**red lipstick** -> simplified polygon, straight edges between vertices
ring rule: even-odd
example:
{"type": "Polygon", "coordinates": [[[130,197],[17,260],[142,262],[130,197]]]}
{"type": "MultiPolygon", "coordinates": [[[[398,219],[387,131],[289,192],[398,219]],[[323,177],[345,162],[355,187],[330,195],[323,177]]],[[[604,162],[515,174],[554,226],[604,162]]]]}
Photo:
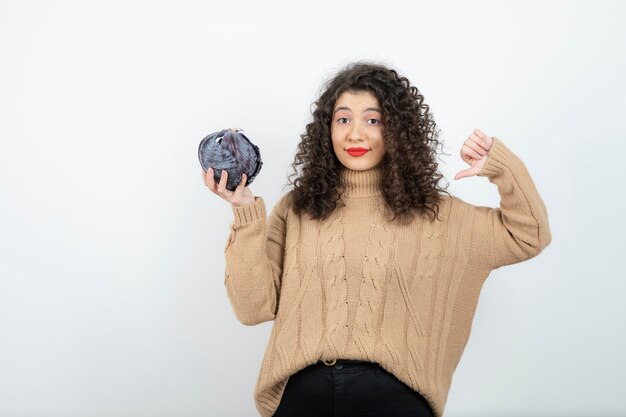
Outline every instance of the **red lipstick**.
{"type": "Polygon", "coordinates": [[[352,148],[347,148],[346,150],[350,155],[355,157],[359,157],[363,155],[369,151],[369,149],[360,147],[350,147],[352,148]]]}

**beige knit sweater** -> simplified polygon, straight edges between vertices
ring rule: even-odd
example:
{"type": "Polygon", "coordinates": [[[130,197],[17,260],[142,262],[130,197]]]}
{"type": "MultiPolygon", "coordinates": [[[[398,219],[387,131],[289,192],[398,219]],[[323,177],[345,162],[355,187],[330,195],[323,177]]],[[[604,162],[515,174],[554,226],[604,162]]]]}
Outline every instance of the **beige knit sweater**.
{"type": "Polygon", "coordinates": [[[298,216],[290,209],[289,192],[281,197],[267,219],[263,197],[255,196],[255,202],[241,207],[231,206],[234,216],[225,250],[225,284],[228,297],[237,319],[247,326],[270,320],[274,322],[257,381],[254,398],[260,416],[271,417],[277,408],[290,375],[320,359],[346,358],[376,362],[427,398],[436,417],[442,416],[453,374],[468,340],[481,286],[492,269],[528,259],[540,253],[551,241],[546,208],[523,162],[495,137],[486,162],[479,175],[497,185],[501,200],[499,209],[472,205],[456,197],[442,196],[439,220],[432,221],[420,215],[409,225],[400,226],[386,221],[383,215],[384,202],[377,182],[384,173],[378,168],[362,171],[344,170],[341,175],[348,187],[342,198],[347,206],[338,208],[326,221],[314,221],[308,215],[298,216]]]}

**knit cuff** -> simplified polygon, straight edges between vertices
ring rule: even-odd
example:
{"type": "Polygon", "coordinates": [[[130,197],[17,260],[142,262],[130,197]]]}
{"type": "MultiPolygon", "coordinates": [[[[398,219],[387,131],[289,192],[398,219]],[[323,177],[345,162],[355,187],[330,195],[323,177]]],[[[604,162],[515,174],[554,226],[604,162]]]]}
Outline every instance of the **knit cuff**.
{"type": "Polygon", "coordinates": [[[503,172],[513,162],[511,157],[512,153],[500,140],[493,136],[493,142],[489,151],[487,159],[481,170],[477,175],[480,176],[493,177],[503,172]]]}
{"type": "Polygon", "coordinates": [[[259,196],[255,196],[255,201],[247,205],[241,206],[235,206],[231,204],[231,206],[234,216],[234,225],[244,225],[260,220],[266,221],[266,211],[264,202],[263,198],[259,196]]]}

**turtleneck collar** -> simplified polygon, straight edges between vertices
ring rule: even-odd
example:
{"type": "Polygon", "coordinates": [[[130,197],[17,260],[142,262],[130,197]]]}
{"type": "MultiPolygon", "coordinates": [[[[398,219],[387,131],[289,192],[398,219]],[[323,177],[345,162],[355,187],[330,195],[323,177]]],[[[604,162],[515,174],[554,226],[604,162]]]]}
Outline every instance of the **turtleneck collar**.
{"type": "Polygon", "coordinates": [[[342,183],[346,185],[345,190],[342,196],[348,198],[353,198],[377,196],[382,195],[382,192],[380,188],[380,179],[383,175],[381,166],[362,171],[357,171],[345,168],[344,167],[340,173],[342,183]]]}

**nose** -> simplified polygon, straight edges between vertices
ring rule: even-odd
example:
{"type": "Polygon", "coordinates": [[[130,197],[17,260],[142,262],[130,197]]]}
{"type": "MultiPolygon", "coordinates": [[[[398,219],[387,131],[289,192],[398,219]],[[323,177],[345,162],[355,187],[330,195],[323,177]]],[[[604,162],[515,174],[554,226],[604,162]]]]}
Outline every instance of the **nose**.
{"type": "Polygon", "coordinates": [[[361,127],[359,123],[352,123],[351,126],[348,137],[350,141],[362,141],[363,139],[362,134],[361,127]]]}

